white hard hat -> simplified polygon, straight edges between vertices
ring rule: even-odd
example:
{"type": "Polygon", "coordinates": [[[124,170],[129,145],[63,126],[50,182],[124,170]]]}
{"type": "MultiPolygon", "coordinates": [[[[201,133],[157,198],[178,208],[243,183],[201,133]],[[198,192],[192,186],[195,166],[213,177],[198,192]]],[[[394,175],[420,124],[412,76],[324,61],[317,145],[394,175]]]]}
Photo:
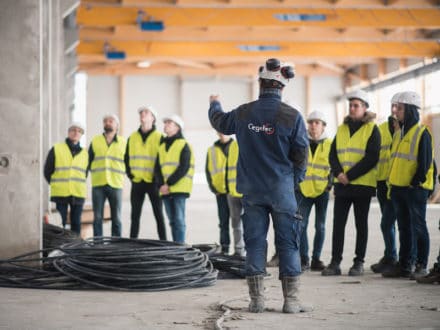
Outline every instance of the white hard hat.
{"type": "Polygon", "coordinates": [[[396,99],[396,103],[400,103],[412,105],[416,106],[417,108],[421,108],[421,98],[419,94],[415,92],[411,91],[408,91],[400,93],[396,99]]]}
{"type": "Polygon", "coordinates": [[[145,106],[142,106],[138,108],[138,112],[139,114],[143,111],[150,111],[151,113],[154,117],[155,120],[157,117],[157,112],[154,108],[153,106],[149,105],[145,106]]]}
{"type": "Polygon", "coordinates": [[[259,67],[259,78],[262,79],[275,80],[279,82],[285,86],[289,81],[289,79],[294,79],[294,65],[289,63],[281,63],[278,59],[272,58],[266,61],[265,65],[259,67]]]}
{"type": "Polygon", "coordinates": [[[120,122],[118,116],[114,114],[107,114],[103,116],[103,121],[107,119],[107,118],[111,118],[114,119],[118,126],[119,128],[120,122]]]}
{"type": "Polygon", "coordinates": [[[354,92],[349,94],[347,97],[348,100],[357,99],[358,99],[364,102],[365,103],[367,108],[369,108],[368,94],[364,91],[362,90],[358,90],[354,92]]]}
{"type": "Polygon", "coordinates": [[[401,93],[399,92],[395,94],[394,94],[391,99],[391,103],[393,104],[397,103],[397,101],[401,93]]]}
{"type": "Polygon", "coordinates": [[[326,119],[325,114],[319,111],[312,111],[307,118],[307,122],[315,120],[319,120],[323,122],[324,125],[326,125],[326,119]]]}
{"type": "Polygon", "coordinates": [[[183,120],[179,115],[175,114],[168,116],[163,118],[163,122],[170,120],[171,121],[175,122],[181,129],[182,131],[184,128],[184,124],[183,120]]]}
{"type": "Polygon", "coordinates": [[[84,125],[78,122],[73,122],[69,125],[68,130],[69,130],[74,127],[78,128],[82,130],[82,134],[84,134],[85,130],[84,125]]]}

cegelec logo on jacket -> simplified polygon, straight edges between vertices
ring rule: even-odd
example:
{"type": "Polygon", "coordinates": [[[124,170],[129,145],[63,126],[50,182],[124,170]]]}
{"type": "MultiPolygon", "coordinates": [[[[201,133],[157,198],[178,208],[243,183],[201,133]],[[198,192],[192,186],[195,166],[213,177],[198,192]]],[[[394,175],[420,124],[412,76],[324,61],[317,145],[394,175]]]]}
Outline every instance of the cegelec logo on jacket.
{"type": "Polygon", "coordinates": [[[248,124],[248,129],[253,131],[257,133],[263,132],[268,135],[272,135],[275,131],[275,129],[272,125],[267,123],[262,125],[263,126],[258,126],[251,123],[248,124]]]}

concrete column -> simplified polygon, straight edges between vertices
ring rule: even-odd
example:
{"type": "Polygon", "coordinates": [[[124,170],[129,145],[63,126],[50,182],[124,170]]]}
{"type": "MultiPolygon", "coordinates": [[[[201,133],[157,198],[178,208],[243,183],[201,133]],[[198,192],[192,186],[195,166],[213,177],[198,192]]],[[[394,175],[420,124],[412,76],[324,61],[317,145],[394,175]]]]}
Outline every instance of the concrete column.
{"type": "Polygon", "coordinates": [[[1,1],[0,6],[0,37],[2,44],[0,51],[1,64],[0,69],[0,124],[0,158],[3,165],[0,169],[0,240],[0,258],[5,258],[40,248],[41,240],[42,206],[42,187],[43,183],[42,170],[43,162],[42,147],[43,107],[44,103],[43,98],[45,93],[43,89],[43,50],[45,46],[44,28],[43,21],[45,5],[45,1],[25,0],[1,1]]]}

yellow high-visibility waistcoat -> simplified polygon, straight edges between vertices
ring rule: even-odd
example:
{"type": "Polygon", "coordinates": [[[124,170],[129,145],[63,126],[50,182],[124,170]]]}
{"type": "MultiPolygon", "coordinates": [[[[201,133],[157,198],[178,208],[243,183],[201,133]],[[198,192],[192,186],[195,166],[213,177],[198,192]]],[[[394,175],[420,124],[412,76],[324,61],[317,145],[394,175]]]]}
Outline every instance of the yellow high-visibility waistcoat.
{"type": "Polygon", "coordinates": [[[126,147],[126,141],[124,137],[117,135],[117,141],[114,141],[108,146],[104,135],[99,135],[94,137],[91,144],[94,152],[94,158],[91,164],[92,187],[95,187],[109,185],[114,188],[122,188],[125,174],[125,167],[124,158],[126,147]]]}
{"type": "MultiPolygon", "coordinates": [[[[427,128],[423,125],[416,124],[409,130],[405,136],[401,139],[400,135],[400,131],[394,134],[391,152],[391,168],[389,178],[389,183],[392,185],[402,187],[409,187],[417,168],[417,160],[419,149],[419,144],[422,134],[427,128]]],[[[421,186],[423,189],[432,190],[434,183],[433,175],[434,167],[432,161],[430,167],[426,175],[426,181],[421,186]]],[[[434,160],[434,149],[432,144],[432,157],[434,160]]]]}
{"type": "Polygon", "coordinates": [[[227,159],[221,148],[218,146],[214,145],[208,148],[207,154],[207,158],[208,172],[210,173],[211,179],[212,184],[218,193],[223,194],[227,192],[226,185],[226,167],[227,159]]]}
{"type": "Polygon", "coordinates": [[[331,139],[326,139],[318,144],[318,145],[313,156],[311,150],[309,146],[308,162],[304,180],[300,184],[300,189],[302,193],[305,197],[313,198],[319,196],[324,192],[328,185],[328,177],[330,173],[329,156],[330,149],[331,145],[331,139]]]}
{"type": "Polygon", "coordinates": [[[129,164],[133,177],[132,181],[138,183],[142,181],[149,183],[153,182],[154,171],[155,163],[157,158],[161,137],[162,139],[162,134],[156,130],[153,130],[144,142],[140,133],[137,131],[132,134],[129,139],[129,164]]]}
{"type": "MultiPolygon", "coordinates": [[[[344,172],[345,173],[361,160],[365,156],[365,152],[368,140],[372,134],[375,124],[371,122],[363,124],[351,137],[349,128],[347,124],[343,124],[339,126],[336,136],[336,149],[338,158],[344,172]]],[[[376,169],[374,166],[370,171],[350,182],[349,184],[376,187],[376,169]]],[[[339,182],[335,177],[334,182],[339,182]]]]}
{"type": "Polygon", "coordinates": [[[239,155],[239,149],[237,141],[233,140],[230,145],[227,162],[227,176],[228,180],[227,181],[229,194],[234,197],[238,197],[240,198],[244,196],[236,190],[237,170],[237,166],[239,155]]]}
{"type": "Polygon", "coordinates": [[[81,198],[86,198],[87,194],[86,181],[86,174],[88,163],[88,154],[86,150],[82,149],[81,152],[73,157],[68,145],[65,143],[59,143],[54,145],[55,165],[55,170],[50,179],[51,197],[66,197],[73,196],[81,198]]]}
{"type": "Polygon", "coordinates": [[[390,166],[391,146],[393,138],[389,129],[389,122],[385,122],[378,126],[381,138],[381,144],[380,155],[379,160],[377,166],[377,181],[382,181],[387,180],[389,174],[390,166]]]}
{"type": "MultiPolygon", "coordinates": [[[[162,143],[159,148],[159,163],[165,183],[169,177],[174,173],[178,166],[180,161],[180,156],[182,151],[184,147],[187,143],[184,139],[176,139],[172,144],[168,150],[166,150],[166,144],[162,143]]],[[[193,184],[194,168],[194,155],[191,147],[188,143],[191,155],[190,162],[190,166],[187,173],[178,181],[173,185],[169,187],[170,193],[191,193],[193,184]]]]}

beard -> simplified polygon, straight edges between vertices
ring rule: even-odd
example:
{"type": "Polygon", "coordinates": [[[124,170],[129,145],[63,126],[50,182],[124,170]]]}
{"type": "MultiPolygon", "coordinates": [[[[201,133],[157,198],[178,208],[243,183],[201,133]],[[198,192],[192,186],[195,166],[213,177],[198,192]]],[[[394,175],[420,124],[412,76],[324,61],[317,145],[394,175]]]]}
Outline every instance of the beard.
{"type": "Polygon", "coordinates": [[[114,131],[113,127],[109,126],[104,126],[104,129],[105,133],[110,133],[114,131]]]}

